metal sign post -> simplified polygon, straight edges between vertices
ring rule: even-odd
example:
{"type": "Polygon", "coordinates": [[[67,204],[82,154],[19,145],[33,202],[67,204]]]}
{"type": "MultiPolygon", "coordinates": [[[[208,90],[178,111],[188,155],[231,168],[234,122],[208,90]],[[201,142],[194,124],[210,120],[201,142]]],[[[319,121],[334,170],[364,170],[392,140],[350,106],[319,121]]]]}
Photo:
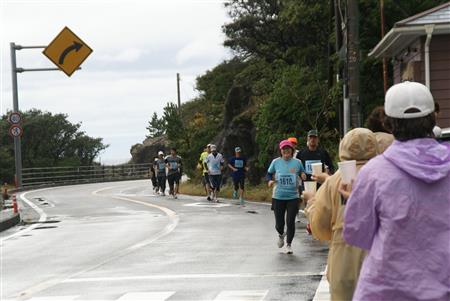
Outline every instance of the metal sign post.
{"type": "MultiPolygon", "coordinates": [[[[62,70],[67,74],[67,72],[63,70],[59,68],[37,68],[31,69],[17,68],[16,59],[16,50],[29,49],[44,49],[48,46],[25,46],[17,45],[13,42],[10,43],[11,65],[12,84],[13,104],[13,114],[19,114],[18,92],[17,77],[17,73],[37,71],[58,71],[62,70]]],[[[14,128],[10,132],[14,138],[15,169],[16,171],[15,180],[15,184],[17,188],[22,187],[22,161],[21,142],[21,138],[23,131],[20,123],[14,125],[14,128]]],[[[78,67],[86,57],[84,57],[81,61],[77,62],[78,65],[70,70],[71,74],[76,70],[82,69],[78,67]]]]}
{"type": "MultiPolygon", "coordinates": [[[[19,113],[18,98],[17,78],[16,55],[15,51],[17,50],[15,43],[10,43],[11,59],[12,82],[13,104],[13,113],[19,113]]],[[[14,142],[15,164],[15,168],[16,172],[15,183],[16,187],[22,187],[22,169],[21,146],[21,135],[18,136],[14,136],[14,142]]]]}

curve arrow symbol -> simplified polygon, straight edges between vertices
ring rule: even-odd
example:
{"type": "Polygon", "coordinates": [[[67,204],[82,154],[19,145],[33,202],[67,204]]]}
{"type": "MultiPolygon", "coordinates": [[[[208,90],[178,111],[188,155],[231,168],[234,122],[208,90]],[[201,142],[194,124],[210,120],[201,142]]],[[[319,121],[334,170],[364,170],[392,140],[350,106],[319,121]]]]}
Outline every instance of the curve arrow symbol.
{"type": "Polygon", "coordinates": [[[80,50],[83,45],[75,41],[74,40],[73,44],[68,47],[64,50],[60,56],[59,60],[59,64],[62,65],[64,62],[65,58],[70,52],[74,50],[77,52],[80,50]]]}

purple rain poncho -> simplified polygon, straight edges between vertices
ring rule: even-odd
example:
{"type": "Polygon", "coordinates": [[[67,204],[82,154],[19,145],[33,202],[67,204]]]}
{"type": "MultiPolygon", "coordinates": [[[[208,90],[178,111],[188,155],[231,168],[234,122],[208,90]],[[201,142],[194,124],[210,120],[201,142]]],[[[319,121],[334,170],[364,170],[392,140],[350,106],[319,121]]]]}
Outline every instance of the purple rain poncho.
{"type": "Polygon", "coordinates": [[[425,138],[402,142],[396,141],[382,154],[369,161],[361,170],[353,186],[353,190],[346,206],[344,222],[344,239],[348,244],[369,250],[369,254],[364,261],[353,300],[369,301],[411,300],[450,300],[450,143],[439,144],[435,139],[425,138]]]}

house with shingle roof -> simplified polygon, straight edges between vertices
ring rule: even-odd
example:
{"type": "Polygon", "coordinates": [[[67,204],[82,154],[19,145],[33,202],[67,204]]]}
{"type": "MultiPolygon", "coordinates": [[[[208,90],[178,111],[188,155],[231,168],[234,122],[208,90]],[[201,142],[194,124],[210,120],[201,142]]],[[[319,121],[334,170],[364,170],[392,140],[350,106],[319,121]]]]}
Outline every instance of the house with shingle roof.
{"type": "Polygon", "coordinates": [[[373,49],[369,54],[369,57],[380,58],[390,58],[393,65],[393,74],[394,84],[407,80],[412,81],[420,82],[426,85],[431,91],[435,100],[440,105],[440,115],[437,122],[440,127],[450,127],[450,1],[441,5],[398,22],[373,49]]]}

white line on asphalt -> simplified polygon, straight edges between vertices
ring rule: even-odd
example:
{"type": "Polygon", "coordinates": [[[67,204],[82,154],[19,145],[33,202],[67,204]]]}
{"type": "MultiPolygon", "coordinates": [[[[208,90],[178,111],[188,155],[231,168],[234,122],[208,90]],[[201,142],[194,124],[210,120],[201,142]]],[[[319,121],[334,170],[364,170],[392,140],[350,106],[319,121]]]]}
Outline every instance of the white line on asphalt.
{"type": "Polygon", "coordinates": [[[231,206],[231,204],[227,203],[188,203],[190,204],[185,204],[182,206],[206,207],[214,208],[227,207],[231,206]]]}
{"type": "Polygon", "coordinates": [[[107,277],[85,278],[73,278],[64,280],[62,283],[71,283],[94,282],[102,282],[125,281],[148,280],[165,280],[188,279],[207,279],[230,278],[267,278],[290,277],[300,277],[315,276],[322,275],[322,273],[304,272],[282,272],[276,273],[255,273],[225,274],[177,274],[155,275],[132,276],[116,277],[107,277]]]}
{"type": "Polygon", "coordinates": [[[212,301],[237,301],[235,300],[244,301],[261,301],[264,299],[268,292],[268,290],[236,290],[232,291],[223,291],[212,301]]]}
{"type": "MultiPolygon", "coordinates": [[[[145,202],[128,198],[116,196],[113,195],[108,197],[116,199],[135,203],[149,207],[155,208],[159,210],[164,212],[168,217],[171,223],[153,237],[140,242],[125,249],[120,252],[114,257],[94,267],[96,268],[112,260],[127,254],[133,251],[148,245],[173,231],[176,227],[178,225],[179,219],[178,215],[173,211],[168,208],[145,202]]],[[[106,187],[92,192],[93,195],[100,196],[99,192],[114,188],[117,188],[114,186],[110,187],[106,187]]],[[[88,269],[90,270],[94,268],[88,269]]]]}
{"type": "MultiPolygon", "coordinates": [[[[105,195],[103,197],[107,197],[137,203],[149,207],[157,208],[165,213],[169,217],[170,223],[152,238],[140,242],[122,250],[116,253],[112,256],[95,265],[81,271],[69,275],[53,278],[36,285],[20,293],[21,299],[25,298],[43,290],[63,282],[69,279],[96,269],[112,261],[122,257],[138,249],[146,246],[163,237],[173,231],[176,227],[178,225],[179,219],[178,215],[173,211],[167,208],[144,202],[127,198],[105,195]]],[[[92,192],[92,194],[102,197],[102,196],[97,193],[110,189],[118,187],[116,185],[111,187],[105,187],[92,192]]]]}
{"type": "Polygon", "coordinates": [[[53,296],[41,297],[37,297],[29,299],[26,300],[29,301],[72,301],[79,297],[81,295],[72,295],[68,296],[53,296]]]}
{"type": "Polygon", "coordinates": [[[175,292],[132,292],[124,295],[118,299],[116,300],[119,301],[164,301],[171,297],[175,292]]]}
{"type": "Polygon", "coordinates": [[[313,301],[327,301],[331,300],[331,297],[329,291],[329,284],[325,274],[324,276],[322,276],[321,280],[314,296],[313,301]]]}
{"type": "Polygon", "coordinates": [[[9,239],[18,236],[23,235],[30,231],[39,226],[39,223],[45,222],[47,218],[47,214],[40,208],[32,202],[25,197],[28,193],[38,192],[40,191],[49,190],[53,188],[45,188],[43,189],[35,190],[26,192],[21,194],[18,199],[21,199],[26,203],[40,215],[40,217],[38,223],[33,224],[28,227],[13,234],[3,238],[0,240],[0,244],[9,239]]]}

